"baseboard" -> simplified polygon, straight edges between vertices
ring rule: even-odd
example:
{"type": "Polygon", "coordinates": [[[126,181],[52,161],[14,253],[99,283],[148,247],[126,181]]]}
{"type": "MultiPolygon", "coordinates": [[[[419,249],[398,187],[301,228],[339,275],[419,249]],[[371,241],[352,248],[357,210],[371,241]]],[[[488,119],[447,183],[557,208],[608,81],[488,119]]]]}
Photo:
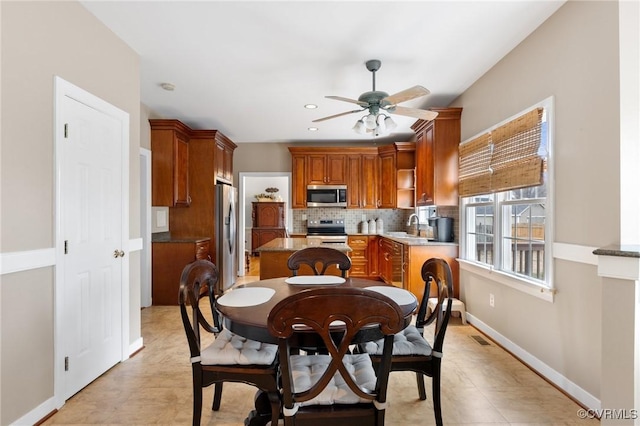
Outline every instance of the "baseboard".
{"type": "Polygon", "coordinates": [[[473,315],[468,312],[466,314],[468,322],[516,357],[522,362],[576,401],[587,409],[596,410],[600,410],[601,406],[601,401],[551,367],[493,329],[473,315]]]}
{"type": "Polygon", "coordinates": [[[139,351],[144,347],[143,342],[143,338],[141,337],[137,339],[134,342],[129,345],[129,357],[133,356],[133,355],[139,351]]]}
{"type": "Polygon", "coordinates": [[[56,406],[55,399],[53,396],[40,405],[12,423],[10,424],[17,426],[31,425],[35,425],[39,423],[53,412],[60,408],[56,406]]]}

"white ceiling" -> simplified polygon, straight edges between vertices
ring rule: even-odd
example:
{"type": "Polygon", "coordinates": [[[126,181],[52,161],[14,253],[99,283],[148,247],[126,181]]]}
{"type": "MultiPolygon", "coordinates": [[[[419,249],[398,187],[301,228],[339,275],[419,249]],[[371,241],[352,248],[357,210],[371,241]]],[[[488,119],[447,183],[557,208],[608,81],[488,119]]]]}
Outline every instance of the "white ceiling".
{"type": "MultiPolygon", "coordinates": [[[[372,88],[372,79],[364,64],[369,59],[381,59],[382,67],[376,74],[376,89],[392,94],[415,85],[422,85],[431,91],[431,95],[406,102],[401,106],[423,108],[446,106],[524,39],[563,4],[565,0],[545,1],[448,1],[290,1],[284,2],[262,1],[82,1],[83,5],[141,56],[141,101],[162,117],[179,119],[195,129],[217,129],[235,142],[352,141],[372,141],[372,136],[359,135],[352,131],[353,124],[364,114],[352,114],[315,124],[311,120],[359,108],[354,104],[323,98],[327,94],[355,99],[372,88]],[[165,82],[175,84],[175,91],[165,91],[159,85],[165,82]],[[318,109],[309,110],[302,107],[309,103],[318,104],[318,109]],[[312,126],[319,127],[315,133],[306,130],[312,126]]],[[[416,119],[393,115],[398,127],[394,134],[381,140],[406,140],[411,133],[410,126],[416,119]]]]}

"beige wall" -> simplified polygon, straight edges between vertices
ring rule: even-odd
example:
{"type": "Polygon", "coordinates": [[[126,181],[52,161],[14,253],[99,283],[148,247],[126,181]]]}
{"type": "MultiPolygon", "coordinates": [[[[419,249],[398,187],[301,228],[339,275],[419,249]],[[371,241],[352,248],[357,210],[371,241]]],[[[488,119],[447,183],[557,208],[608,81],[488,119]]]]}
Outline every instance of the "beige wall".
{"type": "MultiPolygon", "coordinates": [[[[550,183],[555,191],[554,207],[555,235],[554,241],[588,247],[600,247],[616,242],[619,234],[619,128],[618,7],[616,2],[585,2],[569,1],[515,49],[456,100],[452,106],[463,106],[462,136],[464,140],[550,96],[555,96],[554,180],[550,183]]],[[[468,272],[461,272],[462,295],[471,314],[597,398],[600,394],[601,364],[601,282],[593,265],[555,259],[554,281],[557,293],[553,304],[536,298],[468,272]],[[495,294],[495,308],[488,307],[489,293],[495,294]]]]}
{"type": "MultiPolygon", "coordinates": [[[[0,203],[2,253],[52,248],[55,234],[54,204],[53,80],[56,75],[130,113],[130,237],[140,237],[139,202],[139,168],[140,112],[139,57],[77,2],[0,2],[2,55],[1,81],[2,105],[0,203]]],[[[2,392],[0,424],[10,424],[53,396],[53,385],[54,271],[52,267],[4,275],[0,284],[1,314],[1,358],[2,392]]],[[[139,256],[136,252],[130,259],[130,337],[132,342],[140,338],[139,301],[139,256]]]]}

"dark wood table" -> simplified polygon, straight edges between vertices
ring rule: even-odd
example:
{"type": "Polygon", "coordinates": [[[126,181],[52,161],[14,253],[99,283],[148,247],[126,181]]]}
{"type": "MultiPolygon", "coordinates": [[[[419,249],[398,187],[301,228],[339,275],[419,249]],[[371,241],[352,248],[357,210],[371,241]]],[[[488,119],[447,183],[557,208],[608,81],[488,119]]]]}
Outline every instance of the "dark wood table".
{"type": "MultiPolygon", "coordinates": [[[[216,302],[216,309],[222,314],[224,326],[232,332],[252,340],[268,343],[277,344],[277,339],[268,332],[267,320],[270,312],[277,303],[286,298],[307,289],[322,287],[318,284],[306,285],[293,285],[286,282],[287,277],[282,277],[257,281],[238,286],[233,289],[266,287],[276,291],[267,302],[249,306],[227,306],[216,302]]],[[[265,392],[258,390],[254,402],[255,408],[245,420],[245,426],[263,426],[271,420],[271,407],[265,392]]],[[[376,286],[387,286],[391,288],[396,288],[383,282],[357,278],[346,278],[345,282],[340,284],[327,284],[326,287],[353,287],[364,288],[376,286]]],[[[302,331],[296,334],[299,347],[303,348],[316,347],[323,341],[312,333],[302,331]]],[[[407,304],[399,304],[405,315],[406,326],[410,324],[413,313],[417,306],[417,300],[411,293],[405,290],[412,301],[407,304]]],[[[381,338],[376,328],[366,332],[361,332],[360,339],[363,341],[381,338]]]]}
{"type": "MultiPolygon", "coordinates": [[[[267,327],[267,318],[272,308],[283,299],[307,289],[320,287],[320,285],[292,285],[285,282],[288,277],[281,277],[251,282],[234,288],[266,287],[275,290],[273,296],[266,302],[258,305],[241,307],[234,307],[226,306],[216,303],[216,309],[221,313],[225,327],[234,333],[250,339],[262,342],[277,344],[277,339],[270,334],[267,327]]],[[[330,284],[326,287],[354,287],[363,288],[375,286],[391,286],[381,281],[377,281],[360,278],[347,278],[343,284],[330,284]]],[[[417,306],[417,300],[412,296],[412,303],[401,305],[408,325],[411,321],[411,317],[417,306]]]]}

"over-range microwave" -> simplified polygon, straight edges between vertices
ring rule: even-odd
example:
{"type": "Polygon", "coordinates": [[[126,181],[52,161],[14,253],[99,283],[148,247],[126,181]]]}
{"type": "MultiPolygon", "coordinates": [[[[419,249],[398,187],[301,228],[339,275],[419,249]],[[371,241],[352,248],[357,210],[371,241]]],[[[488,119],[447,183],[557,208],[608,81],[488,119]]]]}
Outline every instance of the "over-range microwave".
{"type": "Polygon", "coordinates": [[[347,207],[347,185],[307,185],[307,207],[347,207]]]}

